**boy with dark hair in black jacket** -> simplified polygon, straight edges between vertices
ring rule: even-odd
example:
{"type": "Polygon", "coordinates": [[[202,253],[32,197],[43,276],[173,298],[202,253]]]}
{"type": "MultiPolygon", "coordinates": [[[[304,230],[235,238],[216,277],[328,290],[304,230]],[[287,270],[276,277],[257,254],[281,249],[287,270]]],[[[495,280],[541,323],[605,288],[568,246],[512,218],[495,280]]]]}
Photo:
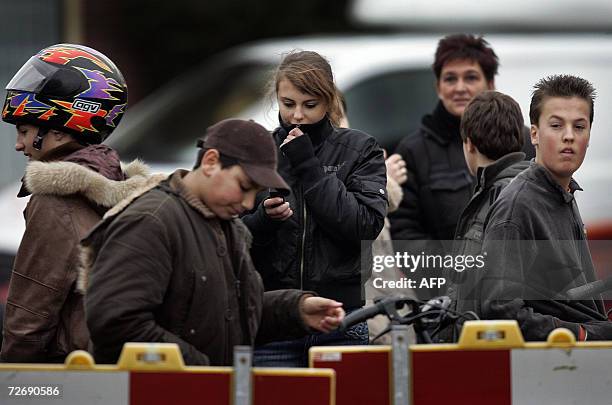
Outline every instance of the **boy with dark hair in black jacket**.
{"type": "MultiPolygon", "coordinates": [[[[463,143],[463,151],[467,166],[471,174],[476,177],[476,186],[472,197],[460,216],[455,234],[453,252],[456,256],[475,257],[481,254],[482,242],[485,219],[490,207],[502,191],[518,173],[527,168],[529,164],[525,159],[525,154],[520,150],[523,146],[523,120],[521,111],[517,102],[509,96],[495,91],[486,91],[476,96],[467,107],[462,117],[460,131],[463,143]]],[[[454,268],[451,274],[452,282],[448,292],[454,302],[455,309],[461,312],[477,309],[473,296],[480,269],[454,268]]],[[[442,341],[449,338],[441,337],[442,341]]]]}
{"type": "Polygon", "coordinates": [[[486,265],[480,288],[479,315],[487,319],[516,319],[526,340],[545,340],[553,328],[564,327],[570,329],[578,340],[599,340],[612,339],[612,323],[607,320],[601,296],[594,296],[579,300],[569,300],[565,291],[595,280],[595,273],[587,243],[584,227],[574,197],[574,192],[581,189],[572,178],[573,173],[581,166],[588,146],[592,121],[595,90],[588,81],[574,76],[558,75],[540,80],[535,87],[530,107],[531,141],[536,148],[536,159],[505,188],[491,208],[485,226],[483,252],[486,256],[486,265]]]}

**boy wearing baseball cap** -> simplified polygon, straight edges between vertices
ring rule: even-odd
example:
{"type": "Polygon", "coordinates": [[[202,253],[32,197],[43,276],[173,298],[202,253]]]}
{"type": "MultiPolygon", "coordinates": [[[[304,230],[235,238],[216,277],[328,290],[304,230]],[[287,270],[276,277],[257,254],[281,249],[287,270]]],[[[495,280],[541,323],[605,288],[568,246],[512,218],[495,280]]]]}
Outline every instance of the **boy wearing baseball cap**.
{"type": "Polygon", "coordinates": [[[193,171],[177,170],[169,178],[116,206],[82,243],[85,260],[81,281],[86,294],[86,311],[96,362],[116,362],[124,342],[134,341],[178,343],[187,365],[232,365],[232,346],[301,336],[314,329],[326,332],[338,325],[344,314],[340,303],[297,290],[283,290],[264,293],[262,283],[252,264],[249,254],[250,233],[238,217],[242,212],[253,208],[256,193],[263,188],[289,189],[276,170],[277,160],[275,143],[267,130],[255,122],[229,119],[211,126],[198,144],[201,148],[193,171]]]}

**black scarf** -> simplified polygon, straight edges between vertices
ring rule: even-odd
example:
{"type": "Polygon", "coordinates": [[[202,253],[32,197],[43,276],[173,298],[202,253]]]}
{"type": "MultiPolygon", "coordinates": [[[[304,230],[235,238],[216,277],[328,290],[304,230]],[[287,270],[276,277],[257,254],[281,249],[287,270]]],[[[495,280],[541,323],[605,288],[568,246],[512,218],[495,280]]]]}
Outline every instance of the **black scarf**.
{"type": "Polygon", "coordinates": [[[422,124],[436,133],[436,134],[450,138],[460,138],[460,123],[461,119],[449,113],[440,100],[433,112],[424,116],[422,120],[422,124]]]}
{"type": "MultiPolygon", "coordinates": [[[[326,136],[330,133],[331,124],[327,115],[324,118],[317,122],[312,124],[299,124],[300,129],[304,134],[308,135],[312,143],[315,148],[321,144],[324,140],[326,136]]],[[[282,129],[284,133],[279,134],[282,140],[287,136],[290,131],[298,126],[297,124],[288,124],[283,121],[279,113],[279,121],[282,129]]]]}

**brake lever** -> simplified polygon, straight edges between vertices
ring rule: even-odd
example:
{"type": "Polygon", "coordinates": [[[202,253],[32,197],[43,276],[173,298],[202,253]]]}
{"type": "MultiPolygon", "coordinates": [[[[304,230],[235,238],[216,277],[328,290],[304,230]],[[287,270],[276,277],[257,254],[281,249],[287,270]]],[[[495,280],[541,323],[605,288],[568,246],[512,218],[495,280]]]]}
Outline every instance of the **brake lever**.
{"type": "Polygon", "coordinates": [[[412,306],[411,314],[418,310],[419,302],[413,299],[402,296],[393,296],[391,297],[378,297],[374,299],[374,303],[379,303],[383,306],[385,314],[389,319],[391,323],[397,324],[401,324],[402,319],[406,316],[399,315],[398,310],[403,308],[406,304],[412,306]]]}

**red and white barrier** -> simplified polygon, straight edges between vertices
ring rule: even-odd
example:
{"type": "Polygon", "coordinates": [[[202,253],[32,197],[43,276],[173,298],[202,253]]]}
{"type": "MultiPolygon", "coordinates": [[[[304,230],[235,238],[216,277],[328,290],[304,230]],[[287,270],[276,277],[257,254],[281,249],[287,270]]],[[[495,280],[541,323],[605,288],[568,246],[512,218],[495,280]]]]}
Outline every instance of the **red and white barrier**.
{"type": "MultiPolygon", "coordinates": [[[[73,352],[64,365],[22,364],[0,364],[0,405],[37,405],[46,404],[79,405],[99,404],[120,405],[184,405],[188,404],[229,405],[233,403],[232,396],[234,384],[232,380],[234,369],[229,367],[185,367],[177,346],[172,344],[127,344],[117,365],[95,365],[90,355],[85,352],[73,352]]],[[[252,368],[250,400],[251,405],[284,405],[289,404],[306,405],[335,404],[335,374],[333,370],[296,369],[262,369],[252,368]]]]}
{"type": "MultiPolygon", "coordinates": [[[[412,345],[406,364],[410,365],[408,387],[411,394],[407,403],[414,405],[461,404],[479,405],[542,404],[612,404],[612,342],[576,342],[571,332],[562,330],[553,331],[547,342],[525,344],[515,321],[485,321],[466,323],[459,344],[429,345],[412,345]]],[[[312,347],[310,354],[311,367],[331,368],[335,370],[337,384],[336,405],[392,405],[394,398],[392,351],[391,346],[349,347],[312,347]]]]}

